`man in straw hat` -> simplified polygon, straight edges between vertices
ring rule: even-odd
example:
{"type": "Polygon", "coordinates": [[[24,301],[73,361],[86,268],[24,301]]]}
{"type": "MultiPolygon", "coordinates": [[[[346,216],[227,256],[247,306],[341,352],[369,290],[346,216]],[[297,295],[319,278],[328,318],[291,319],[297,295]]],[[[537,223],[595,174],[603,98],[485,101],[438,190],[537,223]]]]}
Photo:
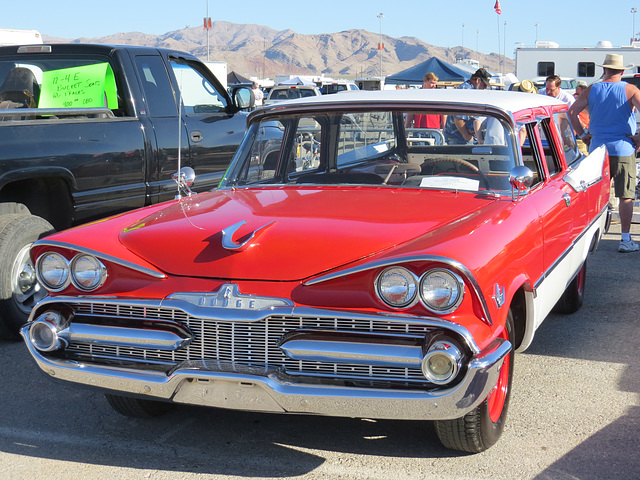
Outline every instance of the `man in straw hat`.
{"type": "Polygon", "coordinates": [[[635,197],[636,175],[635,145],[632,136],[636,134],[636,120],[633,109],[640,109],[640,90],[636,87],[620,80],[624,71],[634,65],[624,65],[623,56],[619,54],[607,54],[603,63],[604,73],[601,81],[588,86],[578,97],[568,111],[572,125],[579,139],[589,146],[589,152],[604,144],[609,154],[611,178],[613,179],[615,195],[619,200],[619,211],[622,235],[618,250],[623,253],[639,251],[640,246],[629,237],[635,197]],[[589,107],[590,119],[589,129],[584,129],[579,120],[579,112],[589,107]]]}

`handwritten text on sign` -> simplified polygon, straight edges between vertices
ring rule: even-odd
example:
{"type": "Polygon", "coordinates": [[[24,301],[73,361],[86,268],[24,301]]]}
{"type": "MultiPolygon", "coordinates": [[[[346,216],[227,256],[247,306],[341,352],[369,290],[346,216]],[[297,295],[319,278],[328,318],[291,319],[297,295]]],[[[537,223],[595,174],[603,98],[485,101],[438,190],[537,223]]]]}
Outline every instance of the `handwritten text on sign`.
{"type": "Polygon", "coordinates": [[[108,62],[97,64],[42,72],[43,76],[39,108],[91,108],[100,107],[117,108],[117,98],[114,74],[108,62]]]}

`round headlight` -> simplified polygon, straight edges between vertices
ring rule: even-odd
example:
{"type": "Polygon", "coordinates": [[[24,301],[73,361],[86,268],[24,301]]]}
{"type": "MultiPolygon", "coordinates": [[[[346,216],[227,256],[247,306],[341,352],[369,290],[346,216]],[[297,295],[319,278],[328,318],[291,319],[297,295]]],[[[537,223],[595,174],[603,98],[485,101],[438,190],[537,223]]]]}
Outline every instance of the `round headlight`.
{"type": "Polygon", "coordinates": [[[48,252],[40,256],[36,263],[36,274],[39,281],[47,290],[54,291],[59,291],[67,287],[69,283],[69,265],[66,259],[60,254],[53,252],[48,252]]]}
{"type": "Polygon", "coordinates": [[[106,267],[97,258],[90,255],[82,254],[75,256],[72,260],[70,265],[71,271],[71,278],[73,283],[78,289],[86,291],[94,290],[104,284],[106,277],[106,267]]]}
{"type": "Polygon", "coordinates": [[[393,307],[400,308],[408,306],[413,303],[416,298],[417,286],[417,279],[411,272],[404,268],[400,267],[394,267],[384,270],[379,276],[376,283],[376,288],[378,295],[384,302],[393,307]]]}
{"type": "Polygon", "coordinates": [[[422,278],[420,284],[420,291],[421,297],[426,307],[432,311],[441,314],[450,313],[456,309],[461,303],[464,293],[464,283],[460,277],[451,271],[443,269],[434,269],[427,272],[422,278]]]}

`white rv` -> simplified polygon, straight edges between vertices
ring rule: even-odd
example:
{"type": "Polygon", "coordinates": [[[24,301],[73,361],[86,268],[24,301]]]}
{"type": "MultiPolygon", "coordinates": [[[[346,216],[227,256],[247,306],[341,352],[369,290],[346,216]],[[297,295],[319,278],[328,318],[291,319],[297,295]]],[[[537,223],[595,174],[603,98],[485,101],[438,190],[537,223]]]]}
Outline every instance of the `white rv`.
{"type": "Polygon", "coordinates": [[[0,29],[0,46],[9,45],[19,45],[42,44],[43,42],[42,37],[39,31],[35,30],[0,29]]]}
{"type": "Polygon", "coordinates": [[[635,64],[634,68],[626,73],[640,73],[640,42],[633,42],[631,46],[613,47],[609,41],[601,41],[594,47],[560,47],[556,42],[537,42],[535,47],[516,47],[516,63],[515,72],[518,79],[533,79],[537,77],[546,77],[550,75],[556,75],[584,81],[589,84],[594,82],[600,78],[603,72],[602,68],[597,66],[603,63],[606,54],[623,54],[625,64],[635,64]]]}

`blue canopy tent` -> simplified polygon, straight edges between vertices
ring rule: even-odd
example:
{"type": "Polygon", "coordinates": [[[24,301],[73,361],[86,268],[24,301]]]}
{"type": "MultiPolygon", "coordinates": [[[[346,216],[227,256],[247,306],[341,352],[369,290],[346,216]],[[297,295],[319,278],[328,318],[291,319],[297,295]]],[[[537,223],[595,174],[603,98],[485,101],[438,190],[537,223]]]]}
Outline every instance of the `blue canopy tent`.
{"type": "Polygon", "coordinates": [[[404,85],[413,84],[422,85],[424,75],[428,72],[433,72],[438,76],[439,81],[454,82],[458,81],[463,82],[470,79],[471,73],[439,59],[435,57],[433,57],[421,63],[385,78],[385,84],[400,84],[404,85]]]}

